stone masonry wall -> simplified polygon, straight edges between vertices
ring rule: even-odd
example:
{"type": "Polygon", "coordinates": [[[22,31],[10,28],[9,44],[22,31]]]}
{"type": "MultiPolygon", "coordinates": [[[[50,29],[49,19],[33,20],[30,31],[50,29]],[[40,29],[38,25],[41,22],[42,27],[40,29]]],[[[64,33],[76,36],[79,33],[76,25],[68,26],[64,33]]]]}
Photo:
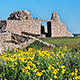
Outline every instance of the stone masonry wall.
{"type": "Polygon", "coordinates": [[[55,47],[53,45],[43,42],[43,41],[36,38],[33,36],[40,37],[63,37],[67,36],[69,37],[73,37],[72,33],[67,31],[66,26],[65,24],[61,22],[57,13],[57,12],[54,11],[52,15],[51,20],[50,19],[47,23],[47,27],[45,29],[42,25],[41,27],[41,20],[38,18],[32,18],[31,13],[26,10],[21,10],[23,11],[15,11],[12,13],[10,15],[7,20],[0,20],[0,53],[1,53],[8,50],[8,46],[10,49],[10,50],[14,48],[21,48],[26,47],[30,44],[36,40],[44,43],[45,44],[55,47]],[[26,35],[21,33],[29,33],[26,35]]]}
{"type": "Polygon", "coordinates": [[[48,35],[51,37],[73,37],[72,33],[70,32],[66,29],[66,25],[60,21],[60,19],[56,11],[55,10],[52,14],[51,19],[51,21],[47,22],[48,27],[47,25],[48,28],[48,35]]]}
{"type": "Polygon", "coordinates": [[[51,21],[51,37],[68,37],[66,36],[70,37],[73,37],[72,33],[67,31],[66,26],[64,23],[59,22],[51,21]]]}
{"type": "Polygon", "coordinates": [[[16,34],[21,34],[21,32],[26,32],[34,34],[41,34],[41,21],[40,20],[28,19],[26,20],[7,20],[7,25],[6,30],[7,30],[16,34]]]}
{"type": "Polygon", "coordinates": [[[25,42],[18,45],[19,44],[9,43],[3,41],[5,40],[0,41],[0,53],[6,52],[8,49],[8,47],[10,51],[11,50],[15,48],[20,48],[21,49],[26,47],[35,41],[36,40],[30,39],[27,41],[25,41],[25,42]]]}

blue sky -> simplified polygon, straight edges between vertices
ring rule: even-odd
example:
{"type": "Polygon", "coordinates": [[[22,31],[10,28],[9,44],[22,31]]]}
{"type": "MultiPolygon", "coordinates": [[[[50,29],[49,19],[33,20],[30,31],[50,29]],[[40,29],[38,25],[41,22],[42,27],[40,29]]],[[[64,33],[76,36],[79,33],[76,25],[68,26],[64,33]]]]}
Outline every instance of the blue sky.
{"type": "Polygon", "coordinates": [[[26,9],[31,12],[32,17],[35,18],[37,17],[43,19],[50,19],[51,17],[51,15],[53,11],[57,11],[58,15],[59,13],[60,19],[61,21],[66,24],[67,29],[71,32],[74,33],[80,33],[80,0],[1,0],[0,3],[0,19],[7,19],[10,13],[11,13],[16,10],[24,10],[26,9]]]}

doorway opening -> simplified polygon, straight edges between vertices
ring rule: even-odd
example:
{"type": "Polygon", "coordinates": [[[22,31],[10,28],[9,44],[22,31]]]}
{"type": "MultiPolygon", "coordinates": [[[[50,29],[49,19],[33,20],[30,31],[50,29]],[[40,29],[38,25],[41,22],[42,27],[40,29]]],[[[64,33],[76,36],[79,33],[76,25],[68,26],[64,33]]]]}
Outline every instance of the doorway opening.
{"type": "Polygon", "coordinates": [[[48,32],[46,36],[47,37],[51,37],[51,21],[47,22],[47,28],[48,32]]]}
{"type": "Polygon", "coordinates": [[[51,21],[46,22],[48,21],[42,21],[41,24],[42,24],[41,27],[41,34],[43,34],[47,36],[45,37],[51,37],[51,21]]]}

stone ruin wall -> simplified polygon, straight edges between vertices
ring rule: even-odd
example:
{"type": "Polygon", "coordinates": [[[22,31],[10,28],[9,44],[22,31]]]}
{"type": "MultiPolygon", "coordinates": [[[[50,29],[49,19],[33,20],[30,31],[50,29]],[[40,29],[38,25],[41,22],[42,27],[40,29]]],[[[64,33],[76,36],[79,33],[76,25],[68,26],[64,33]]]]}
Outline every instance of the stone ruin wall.
{"type": "Polygon", "coordinates": [[[30,39],[29,40],[24,42],[24,43],[19,44],[15,44],[11,42],[7,43],[9,42],[6,42],[6,40],[1,40],[0,43],[0,53],[6,52],[8,49],[11,50],[15,48],[19,48],[22,49],[26,47],[35,41],[36,40],[30,39]]]}
{"type": "Polygon", "coordinates": [[[51,37],[73,37],[72,33],[70,32],[66,29],[66,25],[63,23],[59,22],[51,21],[51,37]]]}
{"type": "Polygon", "coordinates": [[[47,28],[48,32],[47,36],[50,37],[74,37],[71,32],[70,32],[66,29],[66,25],[60,21],[59,17],[56,11],[55,10],[52,14],[51,21],[48,21],[47,24],[47,28]]]}
{"type": "Polygon", "coordinates": [[[65,24],[61,22],[57,13],[57,12],[54,11],[52,14],[51,20],[49,21],[47,21],[47,28],[45,28],[45,27],[41,25],[41,20],[38,18],[32,18],[32,17],[28,11],[24,10],[25,11],[16,11],[10,15],[11,16],[7,19],[9,20],[0,21],[0,24],[4,25],[3,29],[6,29],[6,30],[16,34],[22,34],[20,33],[25,32],[35,34],[41,34],[39,35],[43,34],[47,36],[45,37],[65,37],[66,36],[73,37],[72,33],[67,31],[66,26],[65,24]],[[6,28],[5,27],[6,25],[6,28]]]}
{"type": "Polygon", "coordinates": [[[7,25],[6,30],[7,30],[13,33],[18,34],[22,34],[20,33],[25,32],[35,34],[41,34],[41,21],[40,20],[36,20],[30,19],[28,20],[7,20],[7,25]]]}
{"type": "Polygon", "coordinates": [[[28,37],[28,36],[21,33],[24,32],[35,34],[41,34],[41,23],[40,19],[33,19],[31,15],[29,14],[31,13],[25,10],[22,11],[15,11],[9,15],[11,16],[6,20],[0,20],[0,53],[4,53],[3,52],[8,50],[8,47],[11,51],[11,49],[16,48],[22,48],[26,47],[30,44],[36,40],[29,38],[28,37]]]}
{"type": "Polygon", "coordinates": [[[47,19],[47,26],[45,29],[43,25],[42,27],[41,20],[38,18],[31,18],[33,17],[29,14],[31,13],[25,10],[22,11],[17,11],[13,12],[7,20],[0,20],[0,53],[1,53],[8,50],[8,46],[10,49],[17,48],[22,48],[27,46],[31,43],[35,41],[34,39],[28,38],[28,36],[24,34],[21,33],[23,32],[32,33],[29,35],[33,35],[34,33],[34,35],[38,34],[39,36],[37,37],[45,37],[46,34],[46,37],[64,37],[68,36],[69,37],[73,37],[72,33],[67,31],[66,26],[65,24],[61,23],[58,15],[57,12],[53,12],[51,19],[51,20],[48,21],[47,19]]]}

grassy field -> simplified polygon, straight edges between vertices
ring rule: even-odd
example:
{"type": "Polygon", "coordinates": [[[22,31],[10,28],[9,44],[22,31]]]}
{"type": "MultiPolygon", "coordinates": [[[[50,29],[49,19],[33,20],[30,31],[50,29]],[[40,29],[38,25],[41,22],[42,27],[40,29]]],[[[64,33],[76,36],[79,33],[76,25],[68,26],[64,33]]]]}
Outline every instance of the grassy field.
{"type": "Polygon", "coordinates": [[[42,39],[43,41],[53,44],[57,46],[68,45],[73,45],[71,46],[76,45],[74,46],[80,45],[80,38],[73,38],[65,37],[67,38],[63,37],[65,38],[46,38],[42,39]]]}

